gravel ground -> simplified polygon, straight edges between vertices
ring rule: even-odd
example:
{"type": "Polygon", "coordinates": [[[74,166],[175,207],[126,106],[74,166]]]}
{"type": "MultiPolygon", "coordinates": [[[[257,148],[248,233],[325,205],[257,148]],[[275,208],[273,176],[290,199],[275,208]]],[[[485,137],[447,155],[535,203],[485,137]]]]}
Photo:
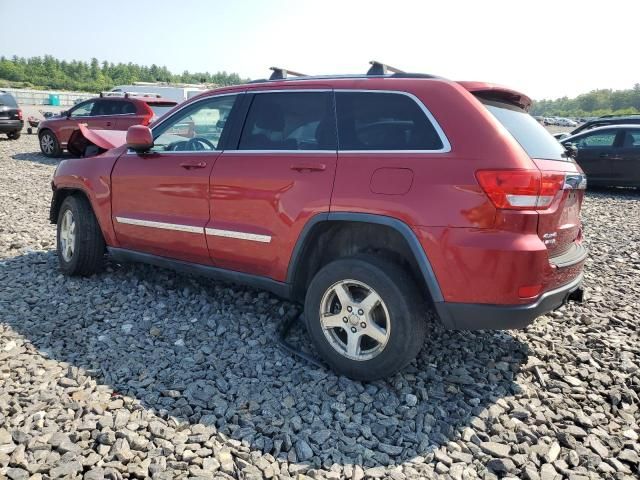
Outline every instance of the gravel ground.
{"type": "MultiPolygon", "coordinates": [[[[584,211],[586,236],[591,252],[586,274],[587,300],[541,318],[524,332],[446,332],[434,326],[417,361],[394,378],[365,385],[295,360],[275,345],[277,325],[297,308],[261,291],[184,276],[148,266],[110,264],[104,274],[85,279],[70,279],[59,274],[54,247],[54,227],[48,224],[49,180],[56,162],[39,155],[36,136],[24,136],[18,141],[0,141],[0,478],[248,478],[417,478],[490,479],[506,477],[532,479],[639,478],[639,402],[640,192],[616,190],[589,192],[584,211]]],[[[292,339],[302,345],[309,343],[304,331],[296,329],[292,339]]]]}

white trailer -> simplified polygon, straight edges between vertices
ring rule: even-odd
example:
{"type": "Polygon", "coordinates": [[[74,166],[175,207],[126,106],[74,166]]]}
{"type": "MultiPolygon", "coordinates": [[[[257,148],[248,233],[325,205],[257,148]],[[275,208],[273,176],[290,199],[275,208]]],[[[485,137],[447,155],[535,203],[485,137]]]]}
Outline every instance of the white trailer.
{"type": "Polygon", "coordinates": [[[182,84],[174,84],[143,82],[136,82],[132,85],[119,85],[110,90],[113,92],[149,93],[157,94],[165,98],[173,100],[180,103],[207,90],[216,87],[212,85],[182,84]]]}

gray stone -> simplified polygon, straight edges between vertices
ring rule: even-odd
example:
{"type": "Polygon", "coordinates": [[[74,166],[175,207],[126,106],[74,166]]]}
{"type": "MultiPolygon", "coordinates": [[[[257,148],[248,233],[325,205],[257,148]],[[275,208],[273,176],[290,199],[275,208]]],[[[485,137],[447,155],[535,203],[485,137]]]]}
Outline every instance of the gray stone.
{"type": "Polygon", "coordinates": [[[508,457],[510,453],[511,449],[509,445],[502,444],[495,442],[481,442],[479,446],[486,453],[495,457],[508,457]]]}

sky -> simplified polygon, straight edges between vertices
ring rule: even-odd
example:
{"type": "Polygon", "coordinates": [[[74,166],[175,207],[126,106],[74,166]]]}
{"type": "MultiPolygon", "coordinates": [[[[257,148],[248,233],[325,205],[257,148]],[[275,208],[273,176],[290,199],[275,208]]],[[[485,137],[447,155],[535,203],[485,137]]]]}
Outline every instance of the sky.
{"type": "Polygon", "coordinates": [[[235,72],[252,79],[268,77],[270,65],[310,74],[365,73],[370,60],[378,60],[406,71],[430,73],[457,80],[479,80],[504,84],[536,99],[570,97],[599,88],[626,89],[640,82],[640,64],[638,60],[638,21],[640,14],[640,0],[610,0],[606,2],[567,0],[390,0],[325,0],[321,1],[289,0],[170,0],[113,0],[101,3],[84,0],[28,1],[0,0],[0,18],[12,19],[0,27],[0,55],[39,56],[49,54],[61,59],[90,60],[93,56],[102,61],[165,65],[174,73],[185,71],[235,72]]]}

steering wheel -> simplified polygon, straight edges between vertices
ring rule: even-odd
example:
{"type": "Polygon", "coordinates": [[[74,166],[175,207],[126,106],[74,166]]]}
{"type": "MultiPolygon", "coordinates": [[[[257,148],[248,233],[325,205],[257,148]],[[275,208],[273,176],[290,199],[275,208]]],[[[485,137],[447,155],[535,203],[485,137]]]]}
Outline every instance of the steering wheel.
{"type": "Polygon", "coordinates": [[[184,148],[186,150],[192,151],[211,150],[215,150],[216,147],[208,140],[202,137],[193,137],[186,142],[184,148]]]}

